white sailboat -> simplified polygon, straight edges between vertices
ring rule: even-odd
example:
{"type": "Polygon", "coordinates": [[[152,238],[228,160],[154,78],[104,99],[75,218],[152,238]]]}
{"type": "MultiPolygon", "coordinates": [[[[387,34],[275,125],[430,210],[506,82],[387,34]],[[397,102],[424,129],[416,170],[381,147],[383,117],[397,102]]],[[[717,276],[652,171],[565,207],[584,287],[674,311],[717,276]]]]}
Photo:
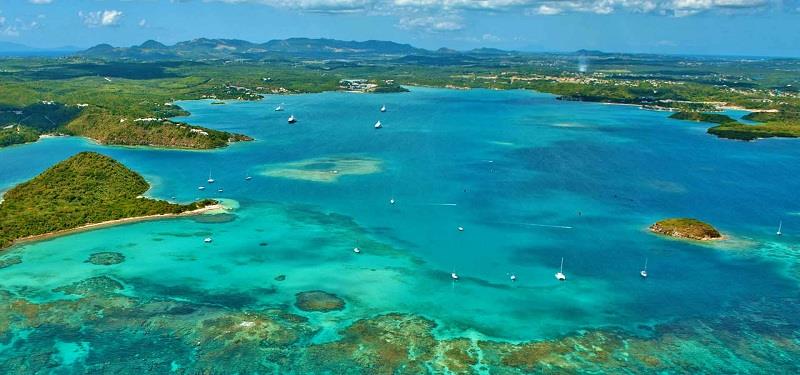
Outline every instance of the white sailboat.
{"type": "Polygon", "coordinates": [[[513,283],[514,282],[517,280],[517,276],[516,275],[512,273],[511,275],[510,273],[510,279],[513,283]]]}
{"type": "Polygon", "coordinates": [[[207,181],[210,184],[214,183],[215,181],[212,177],[211,172],[209,172],[209,177],[207,181]]]}
{"type": "Polygon", "coordinates": [[[393,205],[395,204],[395,199],[393,198],[391,198],[389,202],[392,206],[393,205]]]}
{"type": "Polygon", "coordinates": [[[387,110],[385,105],[382,105],[381,110],[380,108],[380,112],[386,112],[386,110],[387,110]]]}
{"type": "Polygon", "coordinates": [[[459,232],[463,232],[464,230],[464,228],[460,226],[457,228],[459,232]]]}
{"type": "Polygon", "coordinates": [[[205,187],[204,186],[200,186],[199,185],[198,190],[205,190],[205,187]]]}
{"type": "Polygon", "coordinates": [[[246,179],[244,180],[248,181],[252,180],[252,177],[250,176],[248,176],[244,178],[246,179]]]}
{"type": "Polygon", "coordinates": [[[560,281],[565,281],[566,279],[566,277],[564,273],[563,272],[563,265],[564,259],[562,256],[561,261],[560,271],[559,272],[555,274],[555,278],[560,281]]]}
{"type": "Polygon", "coordinates": [[[454,280],[454,281],[459,279],[459,277],[455,271],[451,272],[451,279],[454,280]]]}
{"type": "Polygon", "coordinates": [[[375,129],[378,129],[382,128],[382,124],[381,121],[377,121],[374,126],[375,129]]]}
{"type": "Polygon", "coordinates": [[[782,219],[779,223],[779,227],[776,233],[776,235],[781,236],[782,234],[782,219]]]}
{"type": "Polygon", "coordinates": [[[282,105],[278,105],[275,109],[275,111],[279,111],[278,112],[285,110],[284,109],[282,105]]]}
{"type": "Polygon", "coordinates": [[[648,259],[646,258],[643,270],[640,271],[640,275],[642,278],[646,278],[648,277],[647,268],[648,259]]]}
{"type": "Polygon", "coordinates": [[[288,121],[289,124],[293,124],[297,122],[297,120],[295,116],[294,115],[290,115],[290,116],[287,121],[288,121]]]}
{"type": "Polygon", "coordinates": [[[213,241],[211,237],[208,237],[204,239],[204,242],[207,243],[211,243],[213,241]]]}

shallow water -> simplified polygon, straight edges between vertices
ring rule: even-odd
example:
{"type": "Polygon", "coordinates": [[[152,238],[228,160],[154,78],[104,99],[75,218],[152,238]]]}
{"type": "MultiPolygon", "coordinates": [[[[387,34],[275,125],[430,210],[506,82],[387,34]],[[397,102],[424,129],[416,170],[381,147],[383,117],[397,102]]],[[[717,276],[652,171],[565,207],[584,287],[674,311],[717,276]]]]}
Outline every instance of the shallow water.
{"type": "MultiPolygon", "coordinates": [[[[310,341],[317,344],[339,339],[341,331],[356,320],[390,312],[412,313],[437,321],[437,338],[468,337],[503,341],[550,340],[590,329],[614,329],[627,335],[650,337],[653,327],[694,319],[716,321],[736,306],[762,303],[782,328],[768,332],[799,343],[794,308],[776,302],[797,298],[800,213],[796,193],[800,187],[800,151],[795,140],[728,141],[705,134],[706,124],[667,119],[669,113],[646,111],[635,107],[557,101],[553,96],[525,91],[449,90],[414,88],[410,93],[375,95],[340,93],[267,97],[262,101],[211,105],[209,100],[179,103],[192,114],[184,122],[251,135],[257,140],[214,151],[195,152],[99,146],[78,138],[55,138],[0,150],[0,192],[32,177],[54,163],[85,149],[108,154],[145,176],[153,186],[148,195],[182,202],[205,197],[228,199],[232,215],[211,219],[204,217],[145,222],[86,232],[12,248],[0,257],[21,256],[23,262],[0,270],[1,289],[39,304],[66,298],[54,288],[105,274],[125,285],[122,294],[135,298],[166,298],[239,310],[276,307],[299,313],[292,305],[298,291],[323,290],[340,296],[348,303],[343,311],[304,314],[318,330],[310,341]],[[687,215],[713,223],[731,239],[702,245],[656,237],[645,229],[657,219],[687,215]],[[127,257],[123,263],[103,267],[86,262],[90,253],[116,251],[127,257]],[[563,256],[568,281],[559,283],[553,277],[563,256]],[[642,281],[638,273],[647,257],[650,277],[642,281]],[[200,192],[210,172],[218,182],[200,192]],[[779,220],[783,221],[784,236],[774,236],[779,220]],[[299,117],[296,125],[285,124],[289,113],[299,117]],[[455,270],[461,278],[455,283],[449,277],[455,270]],[[280,102],[287,112],[271,111],[280,102]],[[385,128],[372,129],[378,119],[385,128]]],[[[54,343],[55,361],[68,368],[93,356],[90,339],[72,337],[54,343]]],[[[754,358],[725,362],[725,368],[707,361],[720,355],[687,351],[706,370],[751,368],[754,358]]],[[[26,340],[0,331],[0,359],[14,352],[2,345],[26,340]]],[[[725,329],[738,334],[748,329],[752,319],[744,317],[725,329]]],[[[747,343],[757,345],[758,332],[747,343]]]]}

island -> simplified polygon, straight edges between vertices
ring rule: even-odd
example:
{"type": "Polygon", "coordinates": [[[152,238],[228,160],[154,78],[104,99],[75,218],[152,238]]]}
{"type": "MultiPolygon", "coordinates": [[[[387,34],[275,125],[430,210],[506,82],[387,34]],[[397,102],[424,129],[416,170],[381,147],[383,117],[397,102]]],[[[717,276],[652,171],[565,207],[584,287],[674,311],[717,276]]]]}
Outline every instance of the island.
{"type": "Polygon", "coordinates": [[[39,239],[72,231],[117,223],[200,213],[220,207],[216,200],[203,200],[187,204],[177,204],[142,196],[150,187],[143,177],[108,156],[93,152],[81,152],[53,166],[34,178],[7,191],[0,206],[0,250],[19,241],[39,239]]]}
{"type": "Polygon", "coordinates": [[[690,218],[669,218],[657,222],[649,227],[650,231],[659,234],[672,237],[701,241],[718,240],[724,238],[720,232],[712,226],[696,219],[690,218]]]}
{"type": "Polygon", "coordinates": [[[248,136],[201,127],[173,121],[165,117],[153,117],[146,113],[155,113],[160,116],[173,116],[189,114],[176,106],[166,103],[150,112],[127,111],[123,108],[118,109],[119,113],[85,103],[70,105],[49,101],[44,101],[20,107],[0,106],[0,147],[33,142],[46,135],[67,135],[87,137],[99,143],[106,144],[136,146],[150,146],[172,148],[207,149],[225,147],[230,143],[253,140],[248,136]]]}
{"type": "Polygon", "coordinates": [[[716,113],[693,112],[685,111],[681,111],[673,114],[668,117],[674,119],[691,121],[715,123],[718,124],[733,123],[738,122],[727,115],[716,113]]]}

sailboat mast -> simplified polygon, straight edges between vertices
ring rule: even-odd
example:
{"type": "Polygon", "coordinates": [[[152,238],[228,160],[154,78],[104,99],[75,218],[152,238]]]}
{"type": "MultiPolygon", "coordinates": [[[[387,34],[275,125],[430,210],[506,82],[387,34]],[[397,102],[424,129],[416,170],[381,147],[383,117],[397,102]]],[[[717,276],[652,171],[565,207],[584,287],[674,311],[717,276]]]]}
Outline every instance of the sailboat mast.
{"type": "Polygon", "coordinates": [[[563,273],[563,265],[564,259],[563,256],[561,260],[560,273],[563,273]]]}

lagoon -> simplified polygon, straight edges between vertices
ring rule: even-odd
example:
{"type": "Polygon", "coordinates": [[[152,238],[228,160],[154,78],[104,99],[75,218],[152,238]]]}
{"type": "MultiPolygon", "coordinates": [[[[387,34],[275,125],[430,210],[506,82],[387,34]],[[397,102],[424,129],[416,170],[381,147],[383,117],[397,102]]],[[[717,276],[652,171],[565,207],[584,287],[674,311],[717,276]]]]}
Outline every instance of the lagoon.
{"type": "MultiPolygon", "coordinates": [[[[42,304],[72,298],[53,290],[92,277],[106,276],[120,283],[123,295],[144,300],[160,299],[219,307],[233,312],[276,308],[307,318],[315,331],[299,348],[340,340],[342,331],[358,320],[395,312],[422,316],[436,322],[436,339],[462,338],[508,342],[558,339],[596,330],[620,332],[623,337],[650,338],[690,322],[709,325],[722,320],[730,333],[747,337],[752,347],[778,340],[789,359],[800,354],[797,342],[798,259],[800,218],[796,193],[800,187],[800,150],[794,140],[731,141],[705,134],[706,124],[667,119],[670,113],[646,111],[636,107],[560,101],[549,95],[526,91],[452,90],[413,87],[409,93],[374,95],[335,93],[266,97],[258,102],[229,101],[224,107],[208,101],[180,102],[193,115],[176,120],[251,136],[256,140],[206,152],[100,146],[81,138],[53,138],[0,150],[0,192],[80,151],[93,150],[112,157],[145,176],[153,186],[148,196],[185,202],[216,197],[233,208],[228,215],[136,223],[21,245],[0,253],[0,259],[18,255],[23,262],[0,269],[0,288],[14,297],[42,304]],[[646,227],[664,217],[696,217],[713,224],[731,239],[707,245],[671,240],[649,234],[646,227]],[[294,306],[296,293],[316,290],[335,294],[347,302],[343,311],[303,312],[294,306]],[[124,262],[104,267],[86,262],[92,253],[109,251],[124,254],[124,262]],[[553,278],[562,257],[568,280],[560,283],[553,278]],[[211,171],[217,183],[203,191],[199,190],[211,171]],[[638,274],[647,257],[649,277],[643,281],[638,274]],[[289,113],[299,118],[295,126],[285,123],[289,113]],[[773,235],[782,219],[784,236],[773,235]],[[287,111],[272,111],[281,102],[287,111]],[[767,324],[755,317],[769,314],[767,324]],[[379,119],[383,129],[372,128],[379,119]]],[[[61,355],[56,364],[68,370],[120,355],[85,337],[63,325],[50,339],[35,335],[35,327],[0,332],[0,368],[14,370],[12,358],[38,350],[33,346],[80,349],[80,355],[61,355]]],[[[690,364],[695,371],[747,371],[763,360],[789,372],[791,361],[782,368],[764,354],[721,360],[721,352],[737,354],[734,343],[722,338],[700,350],[658,354],[690,364]]],[[[709,341],[698,333],[681,336],[685,346],[709,341]]],[[[164,363],[190,363],[178,353],[164,353],[164,363]]],[[[283,370],[303,371],[289,362],[283,370]]],[[[492,372],[490,364],[473,370],[492,372]]]]}

